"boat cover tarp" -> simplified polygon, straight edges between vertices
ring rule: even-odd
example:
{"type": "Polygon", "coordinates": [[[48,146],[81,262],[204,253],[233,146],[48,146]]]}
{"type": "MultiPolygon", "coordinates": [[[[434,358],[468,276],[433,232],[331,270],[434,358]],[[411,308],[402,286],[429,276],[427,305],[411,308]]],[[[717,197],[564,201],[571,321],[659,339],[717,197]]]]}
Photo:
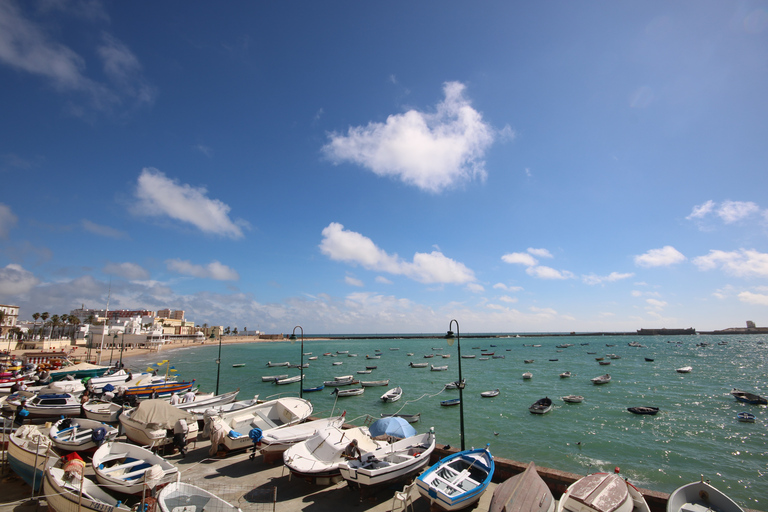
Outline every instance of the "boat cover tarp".
{"type": "Polygon", "coordinates": [[[417,431],[405,419],[398,417],[386,417],[375,421],[369,427],[369,431],[372,437],[377,437],[381,435],[395,436],[396,437],[405,438],[417,435],[417,431]]]}
{"type": "Polygon", "coordinates": [[[130,414],[130,418],[140,423],[157,425],[159,428],[172,429],[178,419],[184,419],[189,424],[197,423],[196,416],[175,407],[164,400],[156,399],[151,399],[139,403],[139,404],[130,414]]]}
{"type": "Polygon", "coordinates": [[[106,371],[107,367],[83,362],[72,365],[63,367],[58,370],[53,370],[49,373],[54,376],[58,374],[84,371],[104,369],[106,371]]]}

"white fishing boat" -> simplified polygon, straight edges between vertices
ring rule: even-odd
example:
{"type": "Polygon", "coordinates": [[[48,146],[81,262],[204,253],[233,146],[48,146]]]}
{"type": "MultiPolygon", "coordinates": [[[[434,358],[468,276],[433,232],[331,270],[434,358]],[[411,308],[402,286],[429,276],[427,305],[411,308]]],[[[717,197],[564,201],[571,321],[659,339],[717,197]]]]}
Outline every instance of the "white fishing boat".
{"type": "Polygon", "coordinates": [[[570,378],[572,375],[573,374],[569,371],[565,371],[567,372],[564,372],[559,375],[561,379],[562,378],[570,378]]]}
{"type": "Polygon", "coordinates": [[[346,461],[345,451],[350,444],[355,442],[360,453],[371,452],[388,444],[383,441],[377,441],[372,438],[367,427],[358,427],[350,429],[343,429],[332,427],[318,432],[307,440],[291,447],[284,452],[283,457],[284,462],[293,475],[319,485],[328,485],[341,480],[340,465],[346,461]]]}
{"type": "Polygon", "coordinates": [[[29,417],[46,418],[57,418],[63,416],[80,416],[80,401],[78,397],[71,393],[56,393],[54,394],[36,394],[31,398],[27,399],[22,394],[17,397],[9,396],[3,407],[10,406],[14,412],[20,404],[22,399],[26,400],[25,407],[29,413],[29,417]]]}
{"type": "Polygon", "coordinates": [[[285,362],[273,363],[270,361],[268,361],[267,366],[270,367],[288,367],[290,364],[291,363],[287,361],[285,362]]]}
{"type": "Polygon", "coordinates": [[[86,418],[107,423],[113,423],[117,422],[119,417],[123,410],[123,405],[103,400],[90,400],[82,405],[86,418]]]}
{"type": "Polygon", "coordinates": [[[494,473],[495,465],[490,452],[487,448],[481,448],[462,451],[441,459],[418,477],[416,481],[419,493],[433,505],[447,511],[453,511],[468,507],[477,503],[487,488],[494,473]]]}
{"type": "Polygon", "coordinates": [[[430,365],[430,370],[433,371],[446,371],[448,370],[448,366],[447,365],[441,366],[430,365]]]}
{"type": "Polygon", "coordinates": [[[579,403],[583,402],[584,398],[583,396],[579,395],[567,395],[560,398],[565,402],[570,403],[579,403]]]}
{"type": "Polygon", "coordinates": [[[418,363],[410,362],[409,365],[412,368],[425,368],[430,364],[428,363],[418,363]]]}
{"type": "Polygon", "coordinates": [[[604,375],[593,378],[591,380],[592,383],[598,385],[607,383],[611,381],[611,377],[610,374],[604,374],[604,375]]]}
{"type": "Polygon", "coordinates": [[[492,390],[481,392],[481,397],[494,397],[499,395],[500,391],[499,389],[494,389],[496,390],[492,390]]]}
{"type": "Polygon", "coordinates": [[[434,431],[430,429],[430,432],[413,436],[403,439],[369,452],[361,453],[360,459],[351,459],[344,462],[339,466],[341,476],[350,484],[355,484],[359,486],[368,486],[382,484],[401,479],[414,474],[426,466],[435,447],[435,438],[434,431]]]}
{"type": "Polygon", "coordinates": [[[355,381],[354,376],[350,375],[349,376],[337,377],[331,381],[324,381],[324,385],[333,387],[336,386],[344,386],[353,384],[355,381]]]}
{"type": "Polygon", "coordinates": [[[361,386],[364,387],[377,387],[382,386],[380,387],[387,386],[391,380],[387,379],[383,379],[385,380],[367,381],[360,381],[361,386]]]}
{"type": "Polygon", "coordinates": [[[41,488],[44,477],[44,470],[52,466],[58,461],[59,456],[52,445],[52,440],[48,437],[47,428],[43,425],[23,425],[9,436],[7,452],[8,461],[11,469],[36,491],[41,488]]]}
{"type": "Polygon", "coordinates": [[[51,426],[49,430],[49,436],[57,449],[64,451],[83,451],[94,450],[103,443],[116,439],[120,429],[99,421],[85,418],[65,418],[58,421],[51,426]]]}
{"type": "Polygon", "coordinates": [[[496,487],[489,506],[488,512],[555,512],[556,501],[549,488],[537,472],[535,464],[531,461],[525,471],[511,477],[496,487]]]}
{"type": "Polygon", "coordinates": [[[359,370],[355,373],[360,374],[369,374],[373,371],[371,370],[359,370]]]}
{"type": "Polygon", "coordinates": [[[278,375],[274,375],[262,376],[262,382],[273,382],[280,379],[288,378],[288,374],[282,374],[278,375]]]}
{"type": "Polygon", "coordinates": [[[357,396],[363,394],[366,388],[357,388],[341,389],[337,387],[331,394],[335,394],[339,397],[357,396]]]}
{"type": "Polygon", "coordinates": [[[93,453],[92,466],[98,482],[101,486],[114,491],[126,494],[140,494],[144,491],[152,489],[159,484],[173,481],[178,470],[174,465],[150,450],[134,444],[116,441],[103,444],[93,453]]]}
{"type": "Polygon", "coordinates": [[[192,402],[179,403],[174,406],[180,409],[188,411],[192,409],[206,408],[210,408],[235,402],[240,389],[238,388],[234,391],[225,393],[218,395],[213,395],[206,397],[196,396],[192,402]]]}
{"type": "Polygon", "coordinates": [[[87,379],[83,379],[87,385],[97,393],[101,393],[106,385],[111,384],[114,388],[124,384],[132,379],[132,375],[123,368],[112,373],[105,374],[100,377],[92,377],[87,379]]]}
{"type": "Polygon", "coordinates": [[[531,379],[532,379],[533,376],[531,372],[525,372],[522,374],[522,378],[526,380],[531,379]]]}
{"type": "Polygon", "coordinates": [[[308,439],[320,431],[331,427],[340,428],[343,426],[345,415],[315,420],[270,430],[263,435],[257,444],[257,448],[262,454],[266,456],[283,452],[292,446],[308,439]]]}
{"type": "Polygon", "coordinates": [[[690,366],[686,366],[684,367],[678,368],[677,367],[676,372],[681,373],[688,373],[692,372],[692,367],[690,366]]]}
{"type": "Polygon", "coordinates": [[[43,487],[43,492],[49,510],[56,512],[86,512],[90,511],[97,512],[129,511],[133,510],[103,490],[98,485],[87,478],[68,480],[63,468],[50,467],[45,471],[43,487]]]}
{"type": "Polygon", "coordinates": [[[258,403],[258,399],[259,395],[255,395],[254,398],[230,403],[212,406],[205,406],[201,407],[197,405],[191,408],[187,409],[187,412],[196,416],[198,422],[204,421],[206,413],[210,416],[227,412],[240,411],[244,411],[259,404],[258,403]]]}
{"type": "Polygon", "coordinates": [[[159,447],[173,442],[173,438],[166,435],[168,430],[172,430],[178,420],[183,419],[187,423],[188,431],[185,439],[188,441],[196,439],[198,431],[197,417],[189,412],[179,409],[163,400],[156,399],[142,401],[136,408],[126,410],[120,415],[119,420],[128,439],[142,446],[159,447]]]}
{"type": "Polygon", "coordinates": [[[466,355],[462,355],[461,358],[468,359],[472,359],[476,358],[476,355],[474,354],[464,354],[466,355]]]}
{"type": "Polygon", "coordinates": [[[70,376],[74,379],[78,380],[88,377],[100,377],[112,367],[91,364],[83,362],[84,363],[70,364],[59,369],[48,371],[52,381],[56,381],[70,376]]]}
{"type": "Polygon", "coordinates": [[[402,396],[403,392],[402,388],[398,386],[389,390],[381,396],[381,400],[385,402],[395,402],[399,400],[402,396]]]}
{"type": "Polygon", "coordinates": [[[307,400],[296,397],[285,397],[259,404],[245,409],[222,413],[212,416],[206,417],[206,430],[210,433],[212,454],[220,451],[229,452],[247,449],[253,446],[254,442],[250,435],[252,429],[259,429],[262,436],[274,429],[284,426],[296,424],[306,419],[313,412],[313,405],[307,400]]]}
{"type": "Polygon", "coordinates": [[[701,481],[687,484],[680,487],[671,493],[668,499],[666,508],[667,512],[705,512],[709,511],[726,512],[744,512],[744,510],[730,498],[722,492],[712,486],[709,482],[705,482],[702,477],[701,481]]]}
{"type": "Polygon", "coordinates": [[[285,378],[276,380],[275,383],[278,385],[283,385],[295,383],[300,382],[304,377],[305,379],[305,375],[295,375],[297,376],[289,377],[285,378]]]}
{"type": "Polygon", "coordinates": [[[181,482],[177,480],[168,484],[161,489],[157,495],[156,500],[161,512],[194,512],[198,511],[223,512],[241,512],[239,508],[210,492],[193,484],[181,482]]]}
{"type": "Polygon", "coordinates": [[[637,488],[617,474],[603,473],[596,473],[584,477],[572,484],[561,497],[557,506],[556,512],[650,512],[649,506],[637,488]]]}

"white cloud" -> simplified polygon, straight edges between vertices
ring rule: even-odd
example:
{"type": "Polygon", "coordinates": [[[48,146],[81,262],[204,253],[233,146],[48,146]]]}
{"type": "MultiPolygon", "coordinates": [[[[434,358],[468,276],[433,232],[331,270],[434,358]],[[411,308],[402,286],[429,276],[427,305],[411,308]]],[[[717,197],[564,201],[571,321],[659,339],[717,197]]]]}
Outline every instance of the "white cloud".
{"type": "Polygon", "coordinates": [[[505,262],[511,264],[520,264],[528,266],[532,266],[537,264],[539,262],[534,257],[527,253],[510,253],[503,255],[501,259],[505,262]]]}
{"type": "Polygon", "coordinates": [[[534,266],[526,268],[526,273],[534,277],[545,279],[563,280],[567,279],[571,279],[575,277],[575,275],[568,271],[561,271],[545,266],[534,266]]]}
{"type": "Polygon", "coordinates": [[[359,287],[363,287],[364,285],[363,281],[348,275],[346,276],[345,277],[345,283],[349,285],[359,287]]]}
{"type": "Polygon", "coordinates": [[[768,294],[759,294],[747,291],[739,293],[738,297],[740,301],[750,304],[753,304],[763,306],[768,306],[768,294]]]}
{"type": "Polygon", "coordinates": [[[234,281],[239,280],[239,274],[233,269],[217,261],[213,261],[207,265],[197,265],[186,260],[172,259],[166,261],[168,270],[184,275],[202,278],[226,281],[234,281]]]}
{"type": "MultiPolygon", "coordinates": [[[[86,62],[84,58],[62,43],[51,38],[44,24],[37,24],[25,17],[14,1],[0,2],[0,63],[25,72],[45,78],[60,92],[80,92],[88,97],[92,106],[98,110],[107,110],[123,104],[126,99],[132,99],[137,105],[151,102],[155,95],[154,89],[147,84],[138,61],[126,46],[107,33],[103,33],[101,43],[95,50],[102,60],[104,73],[112,81],[109,85],[93,80],[86,75],[86,62]]],[[[90,21],[104,21],[95,17],[90,21]]]]}
{"type": "Polygon", "coordinates": [[[356,232],[345,230],[343,225],[334,222],[328,225],[322,232],[323,238],[319,247],[322,253],[336,261],[341,261],[360,265],[369,270],[389,273],[395,275],[403,275],[421,283],[449,283],[460,284],[474,282],[475,278],[474,273],[463,264],[446,257],[441,252],[435,251],[428,253],[416,253],[412,262],[403,261],[396,255],[390,255],[376,246],[372,240],[356,232]]]}
{"type": "Polygon", "coordinates": [[[530,310],[531,311],[537,315],[541,316],[552,317],[557,315],[557,311],[551,308],[545,308],[533,307],[533,306],[529,308],[530,310]]]}
{"type": "Polygon", "coordinates": [[[390,285],[394,283],[390,280],[382,276],[378,276],[375,278],[375,282],[382,284],[390,285]]]}
{"type": "Polygon", "coordinates": [[[108,275],[115,275],[130,280],[145,280],[149,278],[149,272],[137,264],[128,262],[122,263],[109,263],[103,268],[103,272],[108,275]]]}
{"type": "Polygon", "coordinates": [[[711,250],[708,255],[694,258],[693,263],[702,271],[712,270],[719,267],[726,273],[733,276],[745,278],[750,277],[768,277],[768,254],[759,252],[755,250],[739,249],[741,250],[729,252],[717,250],[711,250]]]}
{"type": "Polygon", "coordinates": [[[661,300],[653,299],[646,299],[646,303],[651,307],[655,309],[660,309],[666,306],[667,306],[667,302],[661,300]]]}
{"type": "Polygon", "coordinates": [[[86,219],[82,219],[81,225],[84,230],[97,235],[115,239],[128,239],[129,237],[127,233],[123,231],[107,226],[100,225],[86,219]]]}
{"type": "Polygon", "coordinates": [[[494,290],[495,289],[500,289],[512,292],[516,292],[524,290],[523,289],[523,287],[517,286],[510,286],[506,285],[503,283],[497,283],[493,285],[494,290]]]}
{"type": "Polygon", "coordinates": [[[3,239],[7,238],[11,230],[17,223],[18,218],[12,211],[10,207],[4,204],[0,203],[0,238],[3,239]]]}
{"type": "Polygon", "coordinates": [[[133,209],[134,214],[160,217],[165,216],[190,224],[207,233],[216,234],[235,239],[243,237],[242,227],[248,226],[246,222],[241,220],[234,221],[229,218],[230,206],[216,199],[209,199],[205,188],[195,188],[189,185],[179,183],[166,177],[163,173],[153,168],[144,168],[139,177],[135,193],[138,203],[133,209]]]}
{"type": "Polygon", "coordinates": [[[510,297],[505,295],[498,298],[498,300],[508,303],[514,303],[518,302],[518,299],[514,297],[510,297]]]}
{"type": "Polygon", "coordinates": [[[607,282],[614,282],[630,278],[634,276],[634,273],[623,273],[613,272],[606,276],[600,276],[592,274],[582,276],[583,281],[587,284],[593,285],[600,284],[607,282]]]}
{"type": "Polygon", "coordinates": [[[541,258],[553,258],[552,254],[546,249],[544,248],[528,248],[527,251],[528,253],[541,258]]]}
{"type": "Polygon", "coordinates": [[[31,272],[25,270],[22,266],[15,264],[10,264],[0,270],[0,296],[5,297],[12,297],[28,293],[40,282],[31,272]]]}
{"type": "Polygon", "coordinates": [[[660,249],[653,249],[642,255],[635,256],[634,260],[636,265],[647,268],[664,266],[668,266],[679,263],[686,260],[686,257],[681,253],[671,246],[666,246],[660,249]]]}
{"type": "Polygon", "coordinates": [[[755,214],[759,213],[760,209],[758,205],[752,202],[725,201],[717,211],[718,216],[727,224],[736,222],[755,214]]]}
{"type": "Polygon", "coordinates": [[[209,158],[213,156],[213,149],[207,146],[200,144],[193,146],[194,148],[195,149],[209,158]]]}
{"type": "Polygon", "coordinates": [[[396,177],[408,184],[430,192],[437,193],[460,182],[476,179],[485,180],[484,153],[494,140],[494,130],[482,120],[481,114],[472,108],[464,95],[465,86],[458,82],[449,82],[444,85],[445,100],[437,105],[436,113],[427,113],[411,110],[403,114],[390,115],[385,123],[370,123],[366,126],[350,127],[346,135],[334,132],[329,134],[330,142],[322,148],[324,152],[335,163],[347,161],[366,167],[379,176],[396,177]]]}
{"type": "Polygon", "coordinates": [[[473,293],[481,293],[485,291],[484,287],[481,285],[477,283],[470,283],[467,285],[467,289],[473,293]]]}
{"type": "Polygon", "coordinates": [[[692,213],[685,218],[688,220],[698,219],[703,218],[713,211],[715,207],[715,201],[709,200],[701,205],[694,206],[692,213]]]}

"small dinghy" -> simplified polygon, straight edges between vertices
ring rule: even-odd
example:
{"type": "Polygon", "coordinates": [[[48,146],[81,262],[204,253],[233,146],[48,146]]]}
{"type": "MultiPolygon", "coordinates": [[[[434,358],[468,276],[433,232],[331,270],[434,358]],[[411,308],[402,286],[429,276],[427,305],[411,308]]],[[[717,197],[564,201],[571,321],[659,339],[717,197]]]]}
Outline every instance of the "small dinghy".
{"type": "Polygon", "coordinates": [[[402,388],[398,386],[389,390],[380,397],[383,402],[395,402],[399,400],[402,396],[403,392],[402,388]]]}
{"type": "Polygon", "coordinates": [[[534,414],[545,414],[551,411],[553,407],[552,400],[547,397],[535,401],[529,408],[529,411],[534,414]]]}
{"type": "Polygon", "coordinates": [[[459,405],[461,402],[459,398],[455,398],[455,399],[444,400],[440,402],[441,407],[442,406],[452,406],[459,405]]]}
{"type": "Polygon", "coordinates": [[[583,402],[584,398],[583,396],[579,395],[567,395],[560,398],[565,402],[570,403],[579,403],[583,402]]]}
{"type": "Polygon", "coordinates": [[[189,483],[184,483],[177,480],[170,483],[161,489],[156,498],[158,504],[161,512],[213,511],[218,512],[240,512],[239,508],[234,506],[221,498],[206,490],[189,483]]]}
{"type": "Polygon", "coordinates": [[[570,378],[572,375],[573,374],[569,371],[565,371],[567,372],[564,372],[559,375],[561,379],[562,378],[570,378]]]}
{"type": "Polygon", "coordinates": [[[446,371],[448,370],[448,366],[447,365],[441,366],[430,365],[431,372],[432,371],[446,371]]]}
{"type": "Polygon", "coordinates": [[[754,414],[747,412],[738,412],[737,417],[738,421],[742,422],[753,423],[755,422],[756,417],[754,414]]]}
{"type": "Polygon", "coordinates": [[[286,362],[273,363],[270,361],[265,365],[268,367],[286,367],[290,365],[290,362],[286,361],[286,362]]]}
{"type": "Polygon", "coordinates": [[[367,381],[360,381],[361,386],[364,387],[381,387],[386,386],[390,383],[389,379],[383,379],[385,380],[367,381]]]}
{"type": "Polygon", "coordinates": [[[357,396],[363,394],[365,390],[363,387],[357,388],[341,389],[337,387],[331,394],[335,394],[339,397],[357,396]]]}
{"type": "Polygon", "coordinates": [[[134,444],[116,441],[114,442],[106,443],[96,450],[93,456],[92,464],[97,480],[101,486],[114,491],[126,494],[141,494],[145,489],[145,485],[151,489],[159,484],[173,481],[178,470],[174,465],[150,450],[134,444]]]}
{"type": "Polygon", "coordinates": [[[703,482],[703,477],[700,482],[694,482],[680,487],[671,493],[667,502],[667,512],[702,511],[733,512],[744,512],[744,510],[730,498],[707,482],[703,482]]]}
{"type": "Polygon", "coordinates": [[[459,510],[470,506],[478,502],[490,483],[495,469],[495,465],[490,452],[487,448],[465,450],[443,458],[419,476],[416,480],[419,493],[433,505],[447,511],[459,510]]]}
{"type": "Polygon", "coordinates": [[[23,425],[9,436],[7,452],[8,461],[11,469],[36,491],[41,488],[45,469],[53,466],[60,458],[51,445],[52,441],[47,434],[47,429],[42,425],[23,425]]]}
{"type": "Polygon", "coordinates": [[[499,389],[494,389],[496,390],[492,390],[481,392],[481,397],[494,397],[499,395],[500,391],[499,389]]]}
{"type": "Polygon", "coordinates": [[[642,406],[637,407],[631,407],[626,409],[633,414],[644,415],[656,415],[659,411],[659,407],[642,406]]]}
{"type": "Polygon", "coordinates": [[[118,428],[96,420],[63,418],[52,425],[49,431],[49,436],[57,448],[63,451],[85,451],[94,450],[103,443],[111,441],[117,437],[119,430],[118,428]]]}
{"type": "Polygon", "coordinates": [[[409,365],[412,368],[426,368],[428,365],[428,363],[418,363],[410,362],[409,365]]]}
{"type": "Polygon", "coordinates": [[[318,386],[307,388],[303,388],[303,392],[314,392],[321,391],[325,388],[325,384],[321,384],[318,386]]]}
{"type": "Polygon", "coordinates": [[[86,478],[81,482],[79,478],[68,479],[64,469],[52,467],[46,470],[43,486],[43,493],[47,502],[49,510],[61,512],[93,511],[97,512],[110,511],[130,511],[130,508],[100,488],[97,484],[86,478]]]}
{"type": "Polygon", "coordinates": [[[533,376],[531,372],[526,372],[522,374],[522,378],[525,380],[533,379],[532,378],[533,376]]]}
{"type": "Polygon", "coordinates": [[[591,379],[591,382],[596,385],[604,384],[610,382],[612,377],[608,374],[604,374],[604,375],[596,377],[591,379]]]}
{"type": "Polygon", "coordinates": [[[654,360],[654,358],[644,357],[646,358],[644,358],[646,362],[653,362],[654,360]]]}
{"type": "Polygon", "coordinates": [[[554,512],[556,502],[549,488],[544,481],[538,474],[534,463],[530,462],[525,471],[510,478],[497,486],[490,503],[489,512],[554,512]]]}
{"type": "Polygon", "coordinates": [[[650,512],[649,506],[637,488],[617,474],[601,473],[595,473],[582,478],[571,485],[561,497],[557,506],[557,512],[650,512]]]}
{"type": "Polygon", "coordinates": [[[244,367],[245,365],[245,363],[237,363],[232,365],[233,368],[237,368],[244,367]]]}
{"type": "Polygon", "coordinates": [[[675,370],[679,373],[688,373],[692,372],[692,367],[690,366],[686,366],[684,367],[678,368],[675,370]]]}
{"type": "Polygon", "coordinates": [[[108,423],[114,423],[118,422],[119,417],[123,410],[123,405],[103,400],[90,400],[82,405],[87,419],[108,423]]]}
{"type": "Polygon", "coordinates": [[[265,457],[270,458],[272,455],[281,454],[290,447],[305,441],[320,431],[330,428],[342,428],[345,417],[345,413],[339,416],[321,419],[270,430],[262,436],[256,447],[265,457]]]}
{"type": "Polygon", "coordinates": [[[755,405],[768,405],[768,399],[759,395],[734,388],[731,392],[735,399],[741,402],[750,404],[755,405]]]}

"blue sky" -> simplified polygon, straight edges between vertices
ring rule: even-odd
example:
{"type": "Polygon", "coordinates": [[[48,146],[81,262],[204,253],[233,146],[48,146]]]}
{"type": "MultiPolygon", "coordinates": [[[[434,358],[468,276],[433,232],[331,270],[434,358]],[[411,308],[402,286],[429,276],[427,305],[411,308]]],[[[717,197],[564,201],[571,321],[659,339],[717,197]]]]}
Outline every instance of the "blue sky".
{"type": "Polygon", "coordinates": [[[42,310],[58,315],[80,306],[104,308],[111,282],[110,309],[184,309],[194,322],[283,333],[300,324],[307,333],[441,332],[456,317],[463,332],[625,331],[654,327],[693,327],[703,330],[768,323],[768,5],[764,2],[398,2],[117,2],[50,0],[25,2],[2,0],[0,4],[0,302],[20,305],[22,320],[42,310]]]}

